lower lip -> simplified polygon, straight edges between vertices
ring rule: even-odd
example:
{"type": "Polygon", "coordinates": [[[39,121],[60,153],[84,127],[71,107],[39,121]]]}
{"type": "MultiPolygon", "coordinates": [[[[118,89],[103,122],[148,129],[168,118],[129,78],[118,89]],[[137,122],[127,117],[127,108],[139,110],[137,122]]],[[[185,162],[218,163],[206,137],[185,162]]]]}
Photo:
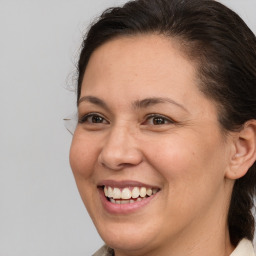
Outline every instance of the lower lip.
{"type": "Polygon", "coordinates": [[[104,208],[105,208],[106,211],[112,214],[127,214],[135,212],[141,209],[147,205],[155,198],[158,193],[155,194],[149,197],[137,202],[122,204],[116,204],[109,201],[107,199],[102,189],[99,189],[100,198],[104,208]]]}

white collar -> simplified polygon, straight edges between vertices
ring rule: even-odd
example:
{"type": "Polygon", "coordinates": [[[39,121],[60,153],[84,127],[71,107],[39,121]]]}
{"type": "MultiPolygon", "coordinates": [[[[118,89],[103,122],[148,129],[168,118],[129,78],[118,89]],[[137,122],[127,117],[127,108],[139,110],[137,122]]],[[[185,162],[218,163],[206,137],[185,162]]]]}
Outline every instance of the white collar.
{"type": "MultiPolygon", "coordinates": [[[[237,247],[235,249],[230,256],[255,256],[254,249],[252,243],[252,242],[247,239],[242,239],[239,243],[237,247]]],[[[94,254],[92,255],[95,256],[109,256],[113,255],[113,250],[108,247],[106,245],[104,246],[94,254]]]]}
{"type": "Polygon", "coordinates": [[[252,242],[247,239],[242,239],[239,243],[238,245],[230,256],[255,256],[254,248],[253,247],[252,242]]]}

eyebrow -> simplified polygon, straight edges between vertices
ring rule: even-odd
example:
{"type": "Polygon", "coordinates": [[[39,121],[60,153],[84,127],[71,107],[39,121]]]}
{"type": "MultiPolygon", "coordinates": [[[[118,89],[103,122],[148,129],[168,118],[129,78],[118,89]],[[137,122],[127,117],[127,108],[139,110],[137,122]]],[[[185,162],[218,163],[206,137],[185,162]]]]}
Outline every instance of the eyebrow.
{"type": "Polygon", "coordinates": [[[92,96],[85,96],[81,98],[80,98],[77,104],[77,106],[82,102],[87,102],[91,103],[95,105],[97,105],[108,110],[109,110],[109,108],[106,103],[102,100],[96,97],[92,96]]]}
{"type": "MultiPolygon", "coordinates": [[[[146,98],[141,100],[137,100],[132,103],[133,108],[136,109],[146,108],[154,105],[166,103],[170,103],[179,107],[188,112],[188,110],[182,105],[171,99],[167,97],[149,97],[151,98],[146,98]]],[[[109,108],[106,103],[102,100],[94,96],[85,96],[81,98],[80,98],[77,105],[78,105],[82,102],[89,102],[93,104],[97,105],[107,110],[109,110],[109,108]]]]}
{"type": "Polygon", "coordinates": [[[178,103],[170,98],[166,97],[149,97],[151,98],[146,98],[142,100],[136,100],[133,104],[134,108],[146,108],[153,105],[165,103],[170,103],[175,105],[181,108],[187,112],[189,111],[182,105],[178,103]]]}

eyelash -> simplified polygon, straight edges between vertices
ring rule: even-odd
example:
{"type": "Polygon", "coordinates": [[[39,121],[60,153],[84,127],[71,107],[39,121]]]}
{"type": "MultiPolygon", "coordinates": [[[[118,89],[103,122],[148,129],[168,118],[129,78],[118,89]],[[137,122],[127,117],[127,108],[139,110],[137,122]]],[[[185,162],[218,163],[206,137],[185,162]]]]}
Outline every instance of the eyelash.
{"type": "MultiPolygon", "coordinates": [[[[79,123],[83,123],[98,124],[109,124],[109,122],[105,117],[98,113],[89,113],[83,116],[79,119],[79,123]],[[93,117],[102,119],[101,120],[101,122],[98,122],[88,121],[89,118],[95,118],[93,117]]],[[[154,123],[153,119],[155,118],[159,120],[162,120],[164,123],[155,124],[155,123],[149,125],[159,126],[158,125],[172,124],[176,123],[174,120],[162,115],[158,114],[151,114],[146,117],[145,121],[142,122],[142,125],[147,125],[147,123],[151,118],[154,123]]]]}

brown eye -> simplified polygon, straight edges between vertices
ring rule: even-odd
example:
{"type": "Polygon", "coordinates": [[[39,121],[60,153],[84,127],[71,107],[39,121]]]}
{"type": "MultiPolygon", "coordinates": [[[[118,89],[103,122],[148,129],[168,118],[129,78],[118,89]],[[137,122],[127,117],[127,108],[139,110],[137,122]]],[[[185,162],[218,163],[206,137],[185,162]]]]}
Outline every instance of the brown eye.
{"type": "Polygon", "coordinates": [[[153,124],[156,125],[161,125],[166,123],[166,120],[164,118],[160,117],[156,117],[152,119],[153,124]]]}
{"type": "Polygon", "coordinates": [[[143,125],[156,125],[154,126],[160,125],[171,124],[176,123],[173,120],[164,116],[159,115],[155,114],[153,114],[147,117],[145,122],[143,122],[143,125]]]}
{"type": "Polygon", "coordinates": [[[91,122],[94,123],[101,123],[105,120],[100,116],[97,116],[95,115],[91,117],[91,122]]]}
{"type": "Polygon", "coordinates": [[[78,121],[81,123],[96,124],[108,124],[108,121],[103,117],[98,114],[95,114],[91,113],[93,114],[88,114],[83,117],[78,121]]]}

